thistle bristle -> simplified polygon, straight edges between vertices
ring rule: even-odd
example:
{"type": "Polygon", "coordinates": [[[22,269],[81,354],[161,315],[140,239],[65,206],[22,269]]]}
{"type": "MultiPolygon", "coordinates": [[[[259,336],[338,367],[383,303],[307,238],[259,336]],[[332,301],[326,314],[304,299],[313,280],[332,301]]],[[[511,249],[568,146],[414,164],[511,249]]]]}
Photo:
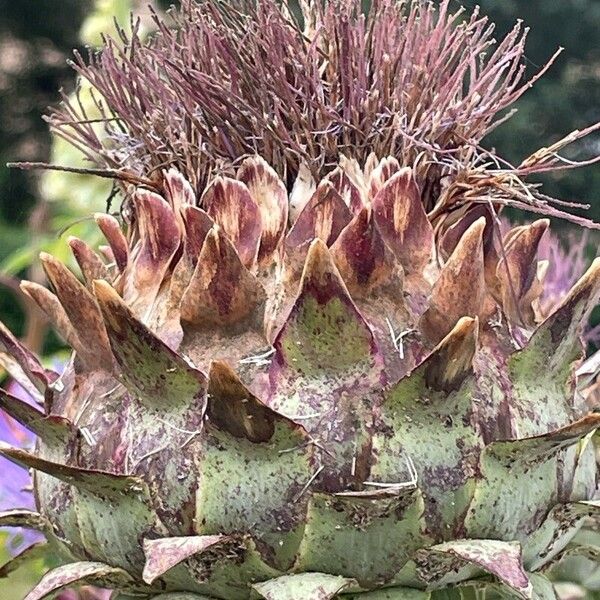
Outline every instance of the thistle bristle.
{"type": "Polygon", "coordinates": [[[282,183],[260,158],[253,157],[238,172],[245,182],[218,175],[204,195],[207,212],[193,204],[200,195],[174,169],[162,174],[169,187],[163,198],[145,189],[132,194],[132,221],[125,236],[114,219],[99,219],[126,265],[118,275],[76,237],[69,240],[90,290],[52,256],[40,257],[57,296],[33,283],[22,286],[44,308],[72,341],[77,354],[58,385],[1,326],[0,363],[8,355],[19,382],[37,381],[48,400],[45,413],[4,394],[0,408],[39,435],[39,456],[0,446],[0,455],[59,480],[39,476],[40,506],[61,537],[73,543],[78,558],[90,547],[97,563],[76,563],[39,583],[33,594],[107,576],[109,585],[127,589],[180,573],[194,581],[207,574],[212,598],[217,574],[224,567],[269,598],[301,583],[322,594],[323,586],[358,585],[370,590],[413,564],[419,587],[443,585],[455,569],[477,565],[525,599],[530,594],[529,563],[548,564],[598,506],[577,501],[556,505],[558,496],[592,498],[596,483],[593,448],[588,442],[600,419],[578,395],[576,369],[583,354],[578,330],[600,292],[600,261],[596,261],[543,323],[536,311],[543,275],[536,256],[549,220],[512,228],[497,247],[494,206],[465,207],[431,225],[413,171],[388,158],[364,167],[347,158],[313,190],[284,239],[282,183]],[[364,552],[349,554],[346,533],[366,540],[378,560],[364,562],[364,552]],[[521,495],[524,484],[534,481],[540,493],[521,495]],[[251,580],[246,581],[246,565],[253,564],[251,580]],[[88,279],[106,271],[108,280],[88,279]],[[577,461],[565,460],[577,448],[577,461]]]}
{"type": "Polygon", "coordinates": [[[306,4],[302,24],[278,0],[265,0],[257,4],[250,0],[187,2],[170,13],[172,23],[156,17],[157,34],[146,44],[137,29],[117,42],[107,39],[102,52],[91,53],[87,61],[77,54],[74,68],[94,88],[93,103],[105,125],[102,133],[88,120],[82,99],[68,99],[48,117],[54,131],[79,147],[101,167],[99,174],[116,177],[124,185],[136,181],[156,190],[156,178],[147,175],[166,167],[176,167],[197,190],[205,189],[215,168],[228,175],[244,157],[260,154],[290,186],[299,172],[309,173],[318,181],[337,166],[339,154],[366,165],[372,155],[393,156],[405,165],[414,165],[426,211],[443,212],[455,203],[496,201],[593,225],[582,217],[570,216],[522,179],[548,170],[571,168],[578,164],[561,159],[558,151],[593,131],[593,127],[569,135],[549,148],[540,150],[514,168],[480,146],[481,140],[504,119],[500,115],[520,98],[554,62],[557,52],[531,81],[525,78],[525,42],[528,31],[519,23],[498,43],[493,37],[493,26],[476,11],[469,17],[460,10],[452,13],[450,2],[375,0],[365,13],[359,0],[340,0],[306,4]]]}
{"type": "Polygon", "coordinates": [[[525,176],[564,166],[557,151],[594,128],[574,134],[512,168],[478,144],[497,118],[530,85],[523,80],[524,31],[518,25],[493,51],[492,28],[476,7],[471,17],[450,12],[450,0],[374,0],[365,14],[359,0],[300,1],[301,20],[280,0],[183,0],[170,30],[156,14],[157,35],[143,46],[137,27],[77,68],[104,97],[94,104],[107,120],[105,138],[78,117],[78,98],[54,115],[54,127],[106,168],[95,171],[126,182],[125,227],[113,216],[95,215],[110,246],[101,250],[108,263],[77,237],[68,239],[85,283],[54,258],[40,255],[53,292],[27,281],[22,289],[40,305],[76,351],[58,380],[0,324],[0,362],[46,411],[0,392],[0,408],[39,435],[35,454],[0,443],[0,456],[37,471],[34,490],[41,515],[0,514],[0,524],[44,525],[49,547],[63,549],[69,564],[46,574],[27,598],[37,600],[76,584],[104,584],[127,596],[331,600],[335,598],[434,597],[476,585],[478,595],[554,598],[547,570],[571,547],[586,516],[598,520],[596,432],[600,425],[588,387],[598,373],[598,360],[584,364],[580,328],[600,294],[600,258],[560,300],[540,306],[547,262],[537,260],[548,218],[504,231],[499,212],[508,203],[551,215],[560,212],[525,176]]]}

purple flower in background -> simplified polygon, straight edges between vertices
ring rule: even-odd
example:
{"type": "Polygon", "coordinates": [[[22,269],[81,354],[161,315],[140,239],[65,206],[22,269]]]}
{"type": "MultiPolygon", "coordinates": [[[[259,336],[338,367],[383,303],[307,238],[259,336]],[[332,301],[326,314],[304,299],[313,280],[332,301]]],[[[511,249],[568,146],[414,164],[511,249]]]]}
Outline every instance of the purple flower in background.
{"type": "MultiPolygon", "coordinates": [[[[542,237],[538,247],[537,259],[541,262],[547,262],[547,268],[545,272],[543,290],[536,308],[538,316],[542,319],[551,314],[589,267],[591,262],[588,251],[591,244],[597,244],[597,238],[593,238],[589,231],[580,229],[567,231],[560,236],[549,228],[542,237]]],[[[592,328],[589,323],[582,333],[585,342],[600,347],[600,323],[592,328]]],[[[507,218],[501,217],[500,222],[500,232],[502,236],[506,235],[514,225],[507,218]]]]}
{"type": "MultiPolygon", "coordinates": [[[[31,489],[31,478],[29,472],[4,458],[0,458],[0,511],[18,508],[34,509],[34,501],[31,489]]],[[[29,449],[33,447],[35,442],[35,436],[29,431],[2,411],[0,411],[0,440],[15,447],[29,449]]],[[[40,534],[34,531],[16,528],[7,530],[11,533],[9,537],[8,548],[10,554],[15,555],[42,538],[40,534]]],[[[6,389],[12,395],[33,404],[33,400],[22,387],[15,382],[11,382],[6,389]]]]}
{"type": "MultiPolygon", "coordinates": [[[[540,242],[538,254],[539,260],[547,260],[549,264],[545,279],[545,285],[541,300],[543,308],[547,307],[550,309],[558,304],[584,272],[588,265],[585,254],[589,239],[587,232],[577,236],[567,235],[566,244],[562,244],[558,236],[551,231],[547,231],[540,242]]],[[[543,310],[544,314],[550,311],[543,310]]]]}
{"type": "MultiPolygon", "coordinates": [[[[543,237],[540,244],[538,254],[539,260],[548,260],[548,268],[545,278],[544,290],[540,299],[540,310],[543,315],[548,315],[561,301],[589,266],[590,261],[586,254],[591,239],[588,231],[571,232],[565,236],[563,242],[554,232],[548,231],[543,237]]],[[[584,339],[595,344],[596,346],[600,345],[600,325],[592,328],[588,327],[584,332],[584,339]]]]}
{"type": "MultiPolygon", "coordinates": [[[[32,481],[28,471],[9,461],[0,457],[0,511],[18,508],[34,509],[35,505],[31,489],[32,481]]],[[[0,410],[0,441],[19,448],[32,449],[35,444],[35,435],[21,425],[16,421],[0,410]]],[[[9,528],[8,550],[11,555],[15,556],[36,542],[43,540],[43,536],[37,532],[27,529],[9,528]]],[[[60,594],[57,600],[109,600],[111,592],[87,586],[77,591],[67,591],[60,594]]],[[[33,405],[34,401],[24,389],[17,383],[13,381],[6,386],[6,391],[12,395],[33,405]]],[[[57,363],[53,365],[55,371],[62,371],[63,364],[57,363]]]]}

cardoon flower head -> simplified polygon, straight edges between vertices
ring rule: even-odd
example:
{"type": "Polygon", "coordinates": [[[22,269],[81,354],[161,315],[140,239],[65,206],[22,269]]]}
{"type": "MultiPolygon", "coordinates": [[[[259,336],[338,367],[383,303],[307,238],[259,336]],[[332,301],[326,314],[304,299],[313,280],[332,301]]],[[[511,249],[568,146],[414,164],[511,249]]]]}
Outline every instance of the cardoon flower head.
{"type": "Polygon", "coordinates": [[[600,517],[594,437],[600,418],[581,393],[581,327],[600,295],[600,258],[596,259],[547,316],[539,314],[545,275],[536,255],[551,221],[545,217],[501,234],[498,217],[505,204],[590,224],[525,180],[532,174],[575,166],[558,152],[593,129],[577,132],[513,166],[481,148],[481,141],[527,88],[523,63],[525,33],[519,25],[495,46],[489,22],[479,14],[451,13],[449,2],[374,0],[366,14],[359,0],[303,3],[301,13],[276,0],[184,0],[170,27],[157,17],[158,34],[146,45],[135,32],[76,65],[93,88],[104,130],[85,116],[84,103],[68,102],[51,117],[52,126],[98,165],[90,171],[119,181],[125,196],[121,222],[113,215],[95,215],[108,244],[101,257],[81,239],[69,239],[82,278],[49,254],[40,256],[52,290],[27,281],[22,286],[75,350],[63,377],[43,368],[8,331],[0,330],[0,341],[42,400],[43,409],[33,410],[9,394],[0,394],[0,407],[40,435],[35,453],[2,446],[0,454],[36,471],[37,513],[0,514],[0,524],[18,522],[41,528],[63,562],[40,581],[27,600],[40,600],[74,585],[95,584],[147,600],[440,600],[448,594],[554,600],[551,567],[573,554],[600,557],[600,548],[573,546],[577,532],[600,517]]]}

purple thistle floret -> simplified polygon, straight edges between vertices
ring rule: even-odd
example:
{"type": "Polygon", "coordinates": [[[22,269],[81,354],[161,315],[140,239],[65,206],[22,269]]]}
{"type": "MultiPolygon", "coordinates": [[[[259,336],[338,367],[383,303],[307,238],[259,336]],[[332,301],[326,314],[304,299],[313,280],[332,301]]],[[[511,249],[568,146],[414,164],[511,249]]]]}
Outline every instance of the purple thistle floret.
{"type": "Polygon", "coordinates": [[[83,152],[93,169],[20,162],[22,168],[40,167],[88,172],[156,190],[156,175],[167,166],[177,168],[197,191],[204,188],[215,171],[227,174],[245,157],[259,154],[291,185],[303,167],[318,181],[335,168],[341,154],[364,165],[370,155],[395,157],[402,165],[412,165],[422,190],[421,199],[433,220],[456,204],[490,202],[563,218],[595,228],[590,220],[563,210],[582,206],[548,197],[526,179],[548,171],[568,169],[597,161],[568,162],[559,155],[563,148],[597,130],[600,124],[574,132],[513,166],[480,145],[488,133],[509,117],[505,112],[551,67],[560,50],[528,81],[524,47],[528,31],[520,22],[501,40],[494,39],[494,28],[477,7],[469,17],[450,0],[432,2],[373,0],[366,15],[356,0],[338,0],[322,3],[300,2],[304,15],[282,9],[278,0],[224,0],[220,2],[183,1],[167,20],[155,15],[156,32],[147,43],[136,25],[131,34],[119,30],[119,40],[106,39],[105,48],[84,58],[76,53],[74,67],[94,91],[69,97],[47,117],[54,132],[83,152]],[[91,99],[95,114],[86,112],[91,99]]]}

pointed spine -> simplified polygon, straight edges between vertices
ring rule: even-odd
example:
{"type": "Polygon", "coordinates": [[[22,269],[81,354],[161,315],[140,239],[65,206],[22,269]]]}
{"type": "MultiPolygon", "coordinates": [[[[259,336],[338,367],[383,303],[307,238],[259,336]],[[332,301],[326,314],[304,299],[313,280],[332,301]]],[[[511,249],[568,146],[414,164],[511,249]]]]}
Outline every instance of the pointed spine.
{"type": "Polygon", "coordinates": [[[141,502],[147,502],[149,498],[148,486],[139,478],[125,475],[119,475],[102,471],[92,470],[66,465],[51,461],[17,448],[12,448],[2,443],[0,447],[0,454],[9,460],[26,468],[35,469],[52,476],[78,488],[104,499],[104,498],[117,500],[121,497],[128,495],[137,498],[141,502]]]}
{"type": "Polygon", "coordinates": [[[232,538],[221,535],[210,535],[206,536],[198,536],[163,538],[152,540],[148,539],[144,540],[143,545],[146,561],[142,575],[144,582],[150,585],[171,569],[191,557],[222,546],[232,538]]]}
{"type": "Polygon", "coordinates": [[[483,216],[470,226],[462,237],[451,256],[443,267],[439,277],[434,286],[429,307],[421,319],[421,328],[429,340],[434,343],[449,332],[460,318],[464,316],[476,317],[482,315],[485,296],[485,285],[483,255],[483,232],[486,223],[483,216]]]}
{"type": "Polygon", "coordinates": [[[121,368],[122,376],[129,388],[137,392],[141,401],[155,403],[167,402],[173,394],[203,395],[204,391],[205,378],[200,371],[193,368],[181,357],[173,351],[147,328],[129,309],[115,290],[105,281],[99,280],[94,282],[94,291],[104,319],[114,357],[121,368]]]}
{"type": "Polygon", "coordinates": [[[584,323],[600,297],[600,258],[596,258],[586,272],[574,286],[553,313],[548,316],[533,334],[525,348],[512,356],[517,358],[532,352],[536,352],[538,345],[544,345],[543,352],[548,358],[550,368],[561,369],[582,357],[583,349],[580,334],[584,323]]]}
{"type": "Polygon", "coordinates": [[[364,178],[368,181],[370,180],[373,173],[375,169],[376,169],[380,162],[379,158],[375,152],[371,152],[368,156],[364,164],[364,178]]]}
{"type": "Polygon", "coordinates": [[[108,264],[116,265],[115,255],[114,255],[113,251],[109,245],[99,245],[98,248],[99,252],[108,264]]]}
{"type": "Polygon", "coordinates": [[[393,275],[394,269],[382,238],[374,223],[373,214],[370,208],[363,208],[344,229],[332,247],[331,252],[345,282],[352,291],[358,293],[367,291],[380,284],[386,283],[393,275]]]}
{"type": "Polygon", "coordinates": [[[342,198],[329,181],[322,181],[312,196],[298,216],[286,238],[286,248],[291,251],[306,244],[317,238],[321,239],[327,246],[331,246],[344,228],[352,219],[352,214],[342,198]]]}
{"type": "Polygon", "coordinates": [[[205,211],[199,208],[192,206],[185,206],[182,211],[182,214],[185,226],[185,233],[183,255],[187,261],[195,265],[207,235],[210,230],[214,227],[215,223],[205,211]]]}
{"type": "Polygon", "coordinates": [[[197,265],[189,285],[184,294],[181,303],[181,316],[182,322],[197,326],[216,325],[229,325],[254,316],[259,317],[258,312],[265,302],[265,292],[255,276],[251,274],[241,261],[232,243],[220,228],[215,227],[208,234],[204,242],[197,265]]]}
{"type": "Polygon", "coordinates": [[[24,600],[41,600],[52,597],[57,593],[73,586],[89,585],[106,586],[125,586],[133,583],[131,576],[124,570],[112,567],[104,563],[92,562],[77,562],[58,567],[46,573],[32,591],[26,596],[24,600]]]}
{"type": "Polygon", "coordinates": [[[326,180],[329,181],[351,211],[353,215],[358,214],[364,207],[360,191],[345,171],[340,167],[336,167],[336,169],[327,175],[326,180]]]}
{"type": "Polygon", "coordinates": [[[0,365],[4,366],[11,376],[27,389],[32,391],[35,398],[39,400],[43,399],[49,385],[57,379],[58,374],[43,368],[36,356],[25,347],[10,331],[4,324],[0,321],[0,365]]]}
{"type": "Polygon", "coordinates": [[[252,196],[244,183],[225,177],[217,177],[206,190],[201,201],[204,208],[210,217],[220,226],[235,248],[244,266],[249,269],[253,269],[258,256],[263,226],[259,206],[252,196]]]}
{"type": "Polygon", "coordinates": [[[196,202],[196,195],[189,181],[175,168],[170,168],[164,175],[164,179],[163,184],[166,198],[171,206],[175,215],[179,215],[185,206],[194,206],[196,202]]]}
{"type": "Polygon", "coordinates": [[[107,336],[99,309],[94,298],[89,292],[64,265],[45,252],[40,255],[47,276],[54,289],[56,294],[80,340],[86,340],[88,350],[81,357],[89,368],[102,368],[108,370],[112,369],[113,363],[107,336]]]}
{"type": "Polygon", "coordinates": [[[212,363],[209,374],[208,393],[208,399],[206,413],[207,417],[212,424],[238,438],[245,438],[254,443],[267,443],[273,437],[276,421],[286,421],[292,428],[302,431],[301,426],[294,423],[264,404],[246,388],[237,375],[230,366],[223,362],[217,361],[212,363]]]}
{"type": "Polygon", "coordinates": [[[125,276],[123,296],[137,314],[145,315],[152,306],[168,270],[172,259],[179,247],[181,234],[180,228],[172,208],[161,196],[144,190],[139,190],[134,197],[134,207],[139,241],[132,254],[132,259],[129,264],[125,276]]]}
{"type": "Polygon", "coordinates": [[[486,453],[496,454],[501,457],[507,467],[514,461],[521,461],[525,464],[531,463],[533,465],[540,463],[540,458],[548,459],[561,451],[577,443],[585,437],[600,428],[600,414],[591,413],[576,421],[558,429],[539,435],[524,438],[493,442],[486,447],[486,453]]]}
{"type": "Polygon", "coordinates": [[[69,245],[80,268],[85,281],[89,289],[94,279],[110,279],[110,277],[108,269],[100,257],[93,251],[91,247],[81,240],[75,237],[71,236],[68,240],[69,245]]]}
{"type": "Polygon", "coordinates": [[[503,309],[512,321],[524,326],[530,326],[534,324],[534,315],[532,303],[541,293],[543,288],[538,276],[538,270],[537,255],[540,242],[549,225],[549,219],[540,219],[530,225],[516,228],[506,236],[504,242],[505,250],[496,267],[496,274],[500,287],[500,293],[503,309]]]}
{"type": "Polygon", "coordinates": [[[42,532],[51,531],[52,527],[47,518],[41,515],[40,513],[28,510],[17,509],[8,511],[0,512],[0,527],[20,527],[42,532]]]}
{"type": "MultiPolygon", "coordinates": [[[[375,158],[371,158],[369,181],[369,198],[372,203],[388,180],[401,170],[399,162],[392,155],[384,158],[377,164],[374,163],[375,158]]],[[[367,174],[365,171],[365,177],[367,174]]]]}
{"type": "Polygon", "coordinates": [[[467,229],[475,222],[482,217],[487,221],[483,234],[484,259],[486,271],[486,281],[489,287],[493,285],[496,274],[495,270],[498,262],[498,251],[495,237],[499,236],[497,221],[498,217],[491,207],[485,204],[478,204],[464,210],[464,212],[458,211],[455,218],[452,213],[436,227],[438,255],[445,263],[460,241],[467,229]]]}
{"type": "Polygon", "coordinates": [[[69,438],[73,435],[75,431],[71,422],[64,418],[56,416],[48,416],[31,405],[11,395],[0,389],[0,408],[18,422],[49,444],[60,444],[61,447],[67,444],[69,438]]]}
{"type": "Polygon", "coordinates": [[[133,572],[141,569],[144,562],[143,552],[140,543],[142,536],[155,537],[165,530],[154,509],[148,484],[140,478],[81,468],[47,460],[19,449],[0,446],[0,454],[18,465],[40,471],[62,481],[73,489],[68,490],[70,510],[77,509],[78,529],[70,531],[68,537],[73,541],[81,531],[82,550],[95,556],[98,560],[109,561],[133,572]]]}
{"type": "Polygon", "coordinates": [[[307,164],[303,161],[299,167],[297,176],[294,182],[289,198],[289,217],[291,223],[295,222],[300,214],[315,192],[317,185],[307,164]]]}
{"type": "Polygon", "coordinates": [[[378,359],[378,352],[372,331],[356,307],[324,241],[317,238],[310,245],[301,280],[299,293],[286,320],[274,341],[276,352],[274,364],[300,370],[327,369],[342,369],[363,361],[375,364],[378,359]],[[338,330],[338,335],[347,336],[346,342],[353,345],[351,354],[340,354],[339,348],[332,338],[335,323],[345,331],[338,330]],[[331,327],[331,331],[323,332],[313,319],[322,320],[324,326],[331,327]]]}
{"type": "Polygon", "coordinates": [[[284,236],[288,219],[288,200],[287,191],[283,183],[274,170],[266,161],[258,156],[245,159],[237,173],[237,179],[246,185],[250,194],[260,209],[262,228],[262,233],[258,258],[261,263],[270,258],[275,251],[284,236]]]}
{"type": "Polygon", "coordinates": [[[438,345],[427,359],[423,362],[426,384],[432,389],[439,391],[450,391],[458,389],[462,383],[468,376],[473,374],[473,360],[477,348],[478,334],[478,318],[462,317],[451,331],[438,345]]]}
{"type": "Polygon", "coordinates": [[[116,218],[110,215],[102,213],[96,213],[94,217],[97,224],[107,241],[112,252],[113,257],[119,271],[123,272],[127,266],[129,258],[129,250],[127,241],[116,218]]]}
{"type": "Polygon", "coordinates": [[[387,180],[383,185],[373,201],[374,217],[382,237],[395,254],[407,273],[421,274],[423,270],[432,258],[434,237],[432,227],[424,210],[419,189],[414,179],[412,170],[408,167],[400,170],[387,180]]]}
{"type": "Polygon", "coordinates": [[[189,205],[182,208],[182,216],[185,233],[183,241],[183,251],[181,257],[173,271],[170,284],[170,303],[178,308],[184,293],[192,278],[206,237],[215,223],[204,210],[189,205]]]}
{"type": "Polygon", "coordinates": [[[355,580],[338,576],[322,573],[299,573],[301,574],[287,575],[260,583],[255,583],[252,587],[259,597],[265,600],[331,600],[350,587],[354,587],[358,585],[355,580]]]}
{"type": "Polygon", "coordinates": [[[81,342],[65,310],[56,295],[52,293],[49,289],[37,283],[28,281],[22,281],[20,285],[22,291],[38,305],[41,310],[45,313],[58,335],[66,342],[80,355],[84,356],[86,351],[84,346],[81,342]]]}
{"type": "Polygon", "coordinates": [[[487,573],[496,577],[519,597],[524,600],[531,599],[533,592],[532,585],[523,567],[521,545],[517,542],[507,542],[496,540],[476,540],[465,539],[440,544],[427,549],[419,550],[416,555],[417,571],[422,580],[429,585],[434,585],[443,580],[444,576],[458,569],[457,561],[470,564],[481,569],[487,573]]]}

